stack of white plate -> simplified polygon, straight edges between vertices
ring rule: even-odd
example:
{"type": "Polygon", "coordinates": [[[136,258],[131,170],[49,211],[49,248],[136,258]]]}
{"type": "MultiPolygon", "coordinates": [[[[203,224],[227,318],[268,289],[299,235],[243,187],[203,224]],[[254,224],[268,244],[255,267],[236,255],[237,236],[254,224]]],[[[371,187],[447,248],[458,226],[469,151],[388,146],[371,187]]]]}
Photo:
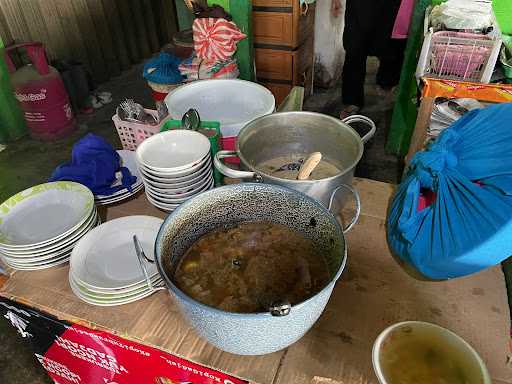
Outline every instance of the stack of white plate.
{"type": "MultiPolygon", "coordinates": [[[[121,166],[128,168],[128,169],[132,175],[137,177],[136,182],[131,187],[131,192],[128,188],[124,188],[116,192],[109,195],[95,195],[95,200],[97,205],[106,205],[116,203],[129,198],[144,188],[141,176],[138,170],[135,159],[135,153],[127,150],[119,150],[116,152],[120,155],[121,161],[121,166]]],[[[122,184],[121,180],[122,176],[121,172],[116,173],[117,178],[111,186],[114,187],[122,184]]]]}
{"type": "Polygon", "coordinates": [[[89,189],[80,184],[67,181],[60,181],[34,186],[13,196],[0,205],[0,255],[5,263],[12,268],[22,270],[38,270],[58,265],[68,261],[75,244],[93,228],[98,225],[100,220],[95,207],[93,194],[89,189]]]}
{"type": "Polygon", "coordinates": [[[187,130],[171,130],[152,136],[141,143],[136,152],[136,161],[145,186],[146,198],[156,207],[168,212],[172,211],[182,203],[198,194],[214,187],[213,172],[210,151],[210,142],[205,136],[195,131],[187,130]]]}
{"type": "Polygon", "coordinates": [[[88,233],[73,250],[70,262],[69,283],[74,294],[82,300],[92,305],[105,306],[112,306],[130,303],[150,295],[163,285],[155,264],[147,261],[139,260],[134,245],[133,238],[135,234],[147,257],[154,260],[154,246],[157,235],[163,220],[148,216],[128,216],[106,222],[88,233]]]}

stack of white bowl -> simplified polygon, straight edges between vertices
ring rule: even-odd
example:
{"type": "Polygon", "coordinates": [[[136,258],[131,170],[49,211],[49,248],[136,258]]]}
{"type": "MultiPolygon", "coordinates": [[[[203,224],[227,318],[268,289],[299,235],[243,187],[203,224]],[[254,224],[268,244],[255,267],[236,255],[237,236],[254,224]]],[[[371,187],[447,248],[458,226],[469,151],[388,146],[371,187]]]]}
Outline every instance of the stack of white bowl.
{"type": "Polygon", "coordinates": [[[132,236],[136,236],[148,260],[153,260],[154,244],[163,219],[147,216],[128,216],[106,222],[91,231],[82,239],[74,249],[70,260],[69,283],[75,295],[89,304],[101,306],[112,306],[130,303],[150,295],[163,286],[155,264],[151,262],[138,257],[132,236]]]}
{"type": "Polygon", "coordinates": [[[190,130],[171,130],[152,136],[141,143],[136,152],[136,160],[145,188],[146,196],[149,202],[158,208],[168,212],[173,211],[182,203],[199,194],[214,187],[214,182],[209,140],[203,134],[190,130]]]}
{"type": "Polygon", "coordinates": [[[84,186],[74,182],[60,181],[34,186],[13,196],[0,205],[0,256],[5,263],[12,268],[20,270],[36,270],[48,268],[67,262],[76,243],[100,222],[95,206],[93,193],[84,186]]]}

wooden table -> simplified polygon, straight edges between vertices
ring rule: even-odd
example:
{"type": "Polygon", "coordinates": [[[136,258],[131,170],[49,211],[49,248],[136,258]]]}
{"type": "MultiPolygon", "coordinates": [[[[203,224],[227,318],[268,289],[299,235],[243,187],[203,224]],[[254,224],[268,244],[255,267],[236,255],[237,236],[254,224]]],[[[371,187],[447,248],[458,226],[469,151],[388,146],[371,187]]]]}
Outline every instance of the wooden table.
{"type": "MultiPolygon", "coordinates": [[[[257,383],[270,384],[342,383],[347,384],[376,383],[371,361],[371,349],[375,338],[387,325],[404,320],[422,320],[432,322],[453,330],[474,346],[486,363],[495,384],[512,383],[512,371],[508,365],[510,319],[504,278],[500,267],[491,268],[475,275],[450,281],[432,283],[417,280],[406,274],[389,252],[385,235],[386,211],[394,189],[393,185],[362,179],[354,181],[362,200],[362,214],[358,223],[348,235],[348,266],[337,285],[322,317],[302,339],[285,350],[264,356],[249,357],[238,356],[222,352],[201,339],[181,316],[167,291],[161,291],[136,303],[114,307],[94,307],[82,302],[72,294],[67,282],[68,266],[33,272],[14,271],[3,287],[0,296],[11,299],[13,303],[22,303],[40,312],[49,314],[68,323],[78,323],[90,329],[102,330],[143,345],[156,347],[160,351],[257,383]]],[[[110,208],[106,213],[109,220],[126,215],[143,214],[165,217],[163,213],[149,205],[142,194],[132,201],[110,208]]],[[[105,384],[102,379],[89,380],[87,384],[105,384]]]]}

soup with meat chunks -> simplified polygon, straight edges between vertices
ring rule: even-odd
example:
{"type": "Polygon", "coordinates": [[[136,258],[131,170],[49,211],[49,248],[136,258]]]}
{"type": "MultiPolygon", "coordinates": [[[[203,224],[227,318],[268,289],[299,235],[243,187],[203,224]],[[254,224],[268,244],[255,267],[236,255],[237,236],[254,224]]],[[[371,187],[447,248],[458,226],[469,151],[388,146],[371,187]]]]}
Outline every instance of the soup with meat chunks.
{"type": "Polygon", "coordinates": [[[295,305],[311,297],[321,290],[330,281],[330,276],[325,258],[315,247],[313,242],[295,231],[283,225],[269,222],[246,222],[229,229],[218,229],[203,236],[190,247],[181,260],[174,275],[174,281],[181,290],[194,299],[209,306],[231,312],[246,313],[266,312],[274,303],[285,302],[295,305]]]}

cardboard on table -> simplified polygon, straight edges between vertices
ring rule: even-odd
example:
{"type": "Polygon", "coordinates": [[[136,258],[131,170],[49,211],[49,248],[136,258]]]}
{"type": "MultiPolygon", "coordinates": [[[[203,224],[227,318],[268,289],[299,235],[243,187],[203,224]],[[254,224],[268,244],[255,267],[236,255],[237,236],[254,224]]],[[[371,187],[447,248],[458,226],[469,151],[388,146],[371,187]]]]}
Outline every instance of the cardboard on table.
{"type": "MultiPolygon", "coordinates": [[[[337,285],[322,317],[302,339],[285,350],[264,356],[249,357],[237,356],[220,351],[198,336],[182,317],[168,292],[162,291],[135,303],[114,307],[96,307],[83,303],[73,295],[68,285],[68,267],[64,266],[36,272],[15,271],[3,287],[1,295],[53,315],[60,319],[111,332],[128,339],[152,346],[184,358],[260,384],[285,384],[328,383],[335,384],[378,383],[372,371],[371,352],[374,340],[384,328],[396,322],[407,320],[422,320],[438,324],[454,331],[474,346],[486,363],[495,384],[512,383],[512,368],[508,366],[510,319],[504,277],[499,266],[468,277],[442,282],[427,282],[413,279],[402,269],[389,252],[385,235],[386,210],[394,188],[388,184],[361,179],[354,182],[361,196],[363,210],[359,222],[347,236],[348,248],[348,265],[337,285]]],[[[108,209],[106,213],[108,219],[127,215],[144,214],[162,217],[167,215],[148,204],[142,193],[135,199],[108,209]]]]}

